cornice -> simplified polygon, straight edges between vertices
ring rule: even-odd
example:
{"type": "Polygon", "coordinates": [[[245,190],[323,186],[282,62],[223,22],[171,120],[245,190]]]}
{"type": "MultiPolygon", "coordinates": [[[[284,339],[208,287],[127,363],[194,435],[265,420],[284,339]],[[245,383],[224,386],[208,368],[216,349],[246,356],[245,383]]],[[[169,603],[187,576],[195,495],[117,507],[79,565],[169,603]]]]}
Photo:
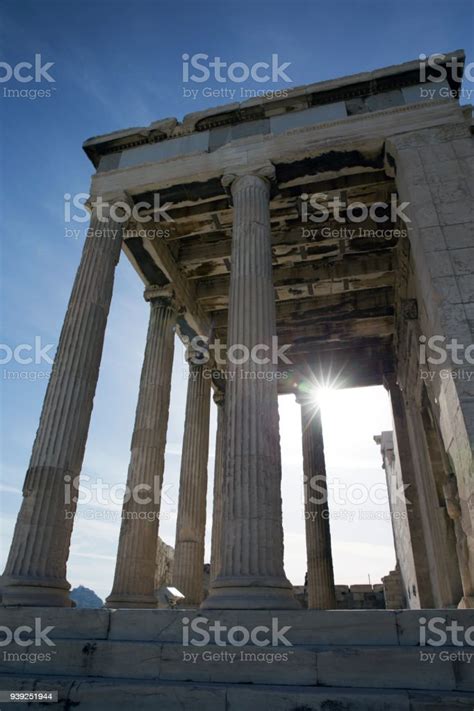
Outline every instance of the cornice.
{"type": "MultiPolygon", "coordinates": [[[[238,103],[224,105],[187,115],[180,124],[174,117],[153,122],[150,126],[119,131],[89,139],[83,144],[83,149],[96,167],[101,157],[144,145],[170,140],[219,127],[226,126],[302,111],[309,108],[376,94],[419,84],[419,59],[404,64],[294,88],[289,90],[286,96],[274,98],[257,98],[238,103]]],[[[445,65],[454,56],[461,64],[464,60],[463,50],[445,54],[445,65]]],[[[458,92],[460,88],[448,66],[448,81],[452,89],[458,92]]],[[[370,113],[359,115],[364,118],[370,113]]],[[[401,110],[411,107],[405,105],[401,110]]]]}

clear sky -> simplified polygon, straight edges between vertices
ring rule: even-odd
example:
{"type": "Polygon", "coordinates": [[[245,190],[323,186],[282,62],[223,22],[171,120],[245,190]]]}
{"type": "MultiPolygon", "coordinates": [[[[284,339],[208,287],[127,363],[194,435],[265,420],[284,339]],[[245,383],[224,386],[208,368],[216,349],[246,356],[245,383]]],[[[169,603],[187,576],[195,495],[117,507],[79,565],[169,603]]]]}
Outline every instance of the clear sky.
{"type": "MultiPolygon", "coordinates": [[[[2,0],[1,9],[2,60],[12,66],[41,54],[43,64],[51,61],[51,95],[34,99],[5,97],[0,83],[2,150],[0,171],[2,210],[2,360],[6,361],[8,350],[23,344],[52,344],[54,353],[83,242],[66,236],[63,195],[88,191],[92,166],[80,148],[83,141],[90,136],[200,110],[229,99],[190,99],[183,96],[182,55],[201,52],[231,62],[268,61],[273,53],[289,65],[292,87],[415,59],[420,55],[465,48],[472,62],[473,6],[472,0],[385,2],[374,0],[212,1],[189,2],[96,0],[50,1],[2,0]]],[[[141,282],[123,257],[117,270],[116,283],[83,471],[90,483],[100,479],[112,485],[125,482],[147,321],[141,282]]],[[[49,363],[21,364],[13,360],[0,365],[1,404],[1,566],[6,557],[46,385],[49,363]]],[[[329,478],[347,483],[384,481],[380,453],[371,436],[392,427],[386,394],[381,388],[334,392],[324,399],[324,422],[329,478]]],[[[93,587],[103,598],[110,590],[118,535],[120,506],[87,506],[76,522],[68,571],[69,582],[93,587]]],[[[389,522],[371,523],[339,519],[332,522],[336,582],[353,583],[379,580],[395,563],[389,522]]],[[[298,408],[288,396],[280,401],[283,466],[283,493],[287,573],[294,583],[302,583],[304,573],[304,523],[301,513],[301,451],[298,408]]],[[[160,532],[166,542],[173,544],[186,383],[182,353],[178,346],[174,370],[165,479],[170,488],[160,532]]],[[[215,415],[214,408],[209,474],[212,485],[215,415]]]]}

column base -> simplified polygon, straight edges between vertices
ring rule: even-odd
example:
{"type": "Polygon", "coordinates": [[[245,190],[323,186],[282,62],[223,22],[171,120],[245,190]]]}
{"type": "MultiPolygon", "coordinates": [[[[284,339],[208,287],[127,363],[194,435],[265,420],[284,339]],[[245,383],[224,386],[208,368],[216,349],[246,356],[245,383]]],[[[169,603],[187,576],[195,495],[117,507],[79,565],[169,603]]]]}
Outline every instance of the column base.
{"type": "Polygon", "coordinates": [[[50,607],[74,607],[74,603],[69,596],[70,585],[66,580],[62,581],[56,581],[46,580],[43,582],[39,579],[28,579],[16,578],[4,576],[0,581],[1,603],[4,606],[50,607]]]}
{"type": "Polygon", "coordinates": [[[158,601],[155,596],[143,595],[112,594],[105,600],[105,607],[111,609],[157,609],[158,605],[158,601]]]}
{"type": "Polygon", "coordinates": [[[300,604],[294,596],[292,588],[284,587],[234,586],[236,587],[216,587],[211,590],[209,596],[205,599],[201,605],[201,609],[261,609],[265,610],[276,609],[302,609],[300,604]]]}
{"type": "Polygon", "coordinates": [[[199,610],[202,604],[203,603],[188,603],[184,602],[176,604],[172,609],[181,610],[199,610]]]}

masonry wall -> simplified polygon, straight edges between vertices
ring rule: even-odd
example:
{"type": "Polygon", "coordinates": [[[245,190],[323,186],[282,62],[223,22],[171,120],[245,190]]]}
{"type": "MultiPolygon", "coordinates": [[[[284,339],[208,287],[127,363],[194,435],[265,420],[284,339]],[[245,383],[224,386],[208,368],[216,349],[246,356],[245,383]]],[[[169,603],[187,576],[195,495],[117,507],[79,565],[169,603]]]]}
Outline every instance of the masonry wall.
{"type": "MultiPolygon", "coordinates": [[[[455,339],[466,346],[474,342],[474,222],[473,211],[474,143],[469,130],[470,119],[459,107],[459,121],[449,125],[403,134],[387,141],[386,148],[393,162],[400,199],[411,203],[407,211],[411,220],[408,229],[414,275],[413,288],[418,310],[418,329],[408,327],[403,335],[405,342],[399,342],[399,382],[407,398],[412,398],[414,415],[421,410],[424,382],[438,427],[449,466],[455,474],[462,513],[462,527],[468,543],[471,575],[471,593],[474,588],[472,577],[474,573],[474,479],[472,450],[474,439],[474,379],[468,380],[465,374],[474,371],[474,366],[466,362],[461,365],[452,363],[450,359],[439,365],[430,365],[426,368],[420,363],[419,334],[427,340],[433,336],[442,336],[448,343],[455,339]],[[414,367],[408,368],[406,363],[415,357],[419,360],[414,367]]],[[[432,541],[433,553],[441,541],[445,515],[439,510],[439,541],[432,541]]],[[[418,441],[414,439],[415,454],[419,454],[418,441]]],[[[448,567],[452,561],[444,561],[448,567]]]]}

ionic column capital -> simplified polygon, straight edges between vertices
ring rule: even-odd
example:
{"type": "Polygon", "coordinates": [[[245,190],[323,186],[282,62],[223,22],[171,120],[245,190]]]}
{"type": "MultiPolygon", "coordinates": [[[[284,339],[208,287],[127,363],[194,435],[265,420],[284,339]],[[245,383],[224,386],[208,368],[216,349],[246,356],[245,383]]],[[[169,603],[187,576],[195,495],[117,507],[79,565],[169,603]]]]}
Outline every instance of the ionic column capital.
{"type": "Polygon", "coordinates": [[[144,292],[144,297],[145,301],[149,302],[151,306],[166,306],[172,308],[177,314],[184,313],[184,306],[171,285],[162,286],[154,285],[149,285],[144,292]]]}
{"type": "Polygon", "coordinates": [[[298,405],[303,406],[303,405],[308,404],[308,395],[304,393],[299,392],[295,392],[295,400],[298,405]]]}
{"type": "Polygon", "coordinates": [[[130,209],[134,207],[134,203],[133,199],[127,191],[116,191],[116,192],[97,195],[91,194],[85,203],[86,208],[92,213],[95,204],[100,203],[105,206],[119,205],[122,203],[130,209]]]}
{"type": "Polygon", "coordinates": [[[270,194],[271,187],[276,183],[276,172],[273,164],[269,163],[258,168],[244,172],[224,174],[221,180],[223,186],[230,197],[233,197],[237,191],[249,187],[260,188],[267,191],[270,194]]]}
{"type": "Polygon", "coordinates": [[[201,368],[202,366],[209,365],[210,361],[210,356],[207,350],[203,354],[204,346],[199,351],[190,344],[186,345],[185,359],[189,366],[192,367],[201,368]]]}
{"type": "Polygon", "coordinates": [[[295,397],[296,403],[302,406],[309,405],[309,404],[313,405],[314,403],[311,392],[306,391],[308,390],[301,389],[301,383],[299,383],[298,388],[295,393],[295,397]]]}

